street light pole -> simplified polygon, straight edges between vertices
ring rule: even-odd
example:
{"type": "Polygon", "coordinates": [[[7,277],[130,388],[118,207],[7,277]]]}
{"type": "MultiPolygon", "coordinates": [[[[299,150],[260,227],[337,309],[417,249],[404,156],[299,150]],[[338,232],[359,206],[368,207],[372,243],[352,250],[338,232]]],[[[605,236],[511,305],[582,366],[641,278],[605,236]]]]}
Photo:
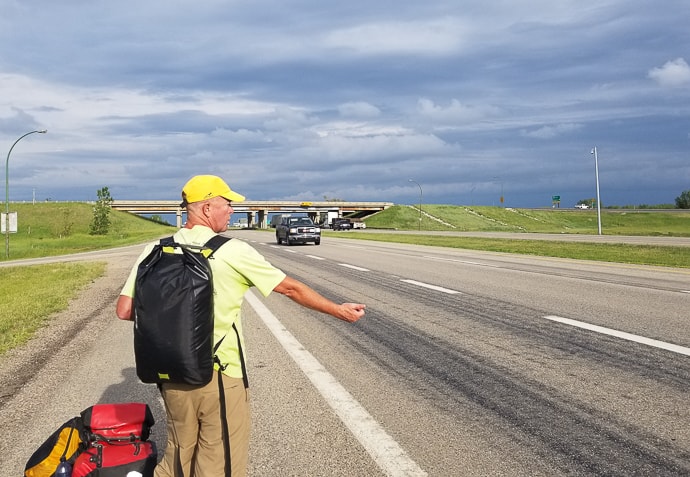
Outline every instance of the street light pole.
{"type": "Polygon", "coordinates": [[[5,176],[5,190],[6,194],[5,201],[6,210],[5,221],[5,257],[9,259],[9,247],[10,225],[9,198],[9,163],[10,155],[15,145],[22,139],[30,134],[39,133],[43,134],[47,133],[47,130],[37,130],[31,131],[21,136],[13,143],[8,152],[6,161],[5,176]]]}
{"type": "Polygon", "coordinates": [[[504,191],[503,184],[504,184],[503,180],[499,177],[493,177],[493,180],[497,181],[500,183],[501,189],[499,201],[502,207],[504,203],[504,191]]]}
{"type": "Polygon", "coordinates": [[[598,165],[598,158],[596,145],[590,152],[594,155],[595,163],[595,170],[596,188],[597,206],[598,228],[598,234],[602,235],[601,215],[600,198],[599,176],[598,165]]]}
{"type": "Polygon", "coordinates": [[[419,229],[421,232],[422,216],[422,198],[423,194],[421,185],[417,182],[411,179],[409,179],[409,183],[410,182],[416,183],[420,190],[419,212],[419,229]]]}

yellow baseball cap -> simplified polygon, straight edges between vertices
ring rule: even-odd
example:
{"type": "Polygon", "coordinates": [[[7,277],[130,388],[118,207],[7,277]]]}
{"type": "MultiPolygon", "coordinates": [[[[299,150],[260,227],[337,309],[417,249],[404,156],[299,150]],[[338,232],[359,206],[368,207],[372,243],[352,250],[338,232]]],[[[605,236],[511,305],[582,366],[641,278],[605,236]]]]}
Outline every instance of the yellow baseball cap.
{"type": "Polygon", "coordinates": [[[230,188],[220,177],[212,175],[198,175],[191,178],[184,186],[182,190],[182,207],[189,203],[197,202],[220,196],[232,202],[241,202],[245,200],[244,196],[233,191],[230,188]]]}

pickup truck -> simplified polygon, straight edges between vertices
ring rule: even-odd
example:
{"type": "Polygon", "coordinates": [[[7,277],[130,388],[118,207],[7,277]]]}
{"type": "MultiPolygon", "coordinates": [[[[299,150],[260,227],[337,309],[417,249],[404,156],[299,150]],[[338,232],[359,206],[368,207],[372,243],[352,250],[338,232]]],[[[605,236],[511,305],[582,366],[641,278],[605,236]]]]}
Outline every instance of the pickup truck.
{"type": "Polygon", "coordinates": [[[321,230],[319,226],[314,224],[310,218],[306,217],[300,217],[282,216],[279,223],[276,226],[276,240],[279,245],[284,242],[288,245],[292,245],[296,243],[305,243],[312,242],[316,245],[320,245],[321,235],[321,230]]]}

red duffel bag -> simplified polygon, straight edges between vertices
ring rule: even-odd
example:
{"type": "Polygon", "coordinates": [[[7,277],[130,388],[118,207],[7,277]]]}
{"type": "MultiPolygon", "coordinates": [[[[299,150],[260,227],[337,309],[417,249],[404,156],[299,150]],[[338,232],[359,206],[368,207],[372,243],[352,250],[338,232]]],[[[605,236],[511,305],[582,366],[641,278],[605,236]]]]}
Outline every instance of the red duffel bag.
{"type": "Polygon", "coordinates": [[[74,464],[72,477],[120,477],[132,471],[137,471],[144,477],[151,477],[157,462],[157,450],[154,442],[148,440],[150,429],[155,421],[147,403],[115,403],[113,404],[98,404],[88,408],[81,413],[87,447],[77,458],[74,464]]]}

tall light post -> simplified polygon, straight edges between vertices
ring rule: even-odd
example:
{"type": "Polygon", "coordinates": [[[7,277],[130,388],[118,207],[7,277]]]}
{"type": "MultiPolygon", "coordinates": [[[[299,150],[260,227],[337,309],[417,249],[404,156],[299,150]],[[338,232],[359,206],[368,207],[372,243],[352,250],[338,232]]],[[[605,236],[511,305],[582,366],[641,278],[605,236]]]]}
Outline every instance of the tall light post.
{"type": "Polygon", "coordinates": [[[21,136],[13,143],[8,152],[6,161],[5,176],[5,190],[6,194],[5,201],[6,210],[5,221],[5,254],[6,258],[9,258],[9,247],[10,225],[9,196],[9,163],[10,155],[15,145],[22,139],[30,134],[39,133],[44,134],[48,131],[44,129],[45,130],[37,130],[31,131],[21,136]]]}
{"type": "Polygon", "coordinates": [[[499,201],[501,205],[502,207],[504,203],[504,193],[503,184],[504,184],[503,180],[499,177],[495,177],[493,178],[496,182],[497,180],[500,184],[501,189],[499,201]]]}
{"type": "Polygon", "coordinates": [[[413,182],[414,183],[418,186],[420,191],[419,212],[419,229],[421,232],[422,216],[422,200],[423,194],[421,185],[417,182],[412,179],[409,179],[409,182],[413,182]]]}
{"type": "Polygon", "coordinates": [[[600,198],[599,178],[597,149],[596,146],[590,152],[594,155],[595,163],[595,168],[596,190],[597,210],[598,224],[598,234],[602,235],[601,215],[600,198]]]}

